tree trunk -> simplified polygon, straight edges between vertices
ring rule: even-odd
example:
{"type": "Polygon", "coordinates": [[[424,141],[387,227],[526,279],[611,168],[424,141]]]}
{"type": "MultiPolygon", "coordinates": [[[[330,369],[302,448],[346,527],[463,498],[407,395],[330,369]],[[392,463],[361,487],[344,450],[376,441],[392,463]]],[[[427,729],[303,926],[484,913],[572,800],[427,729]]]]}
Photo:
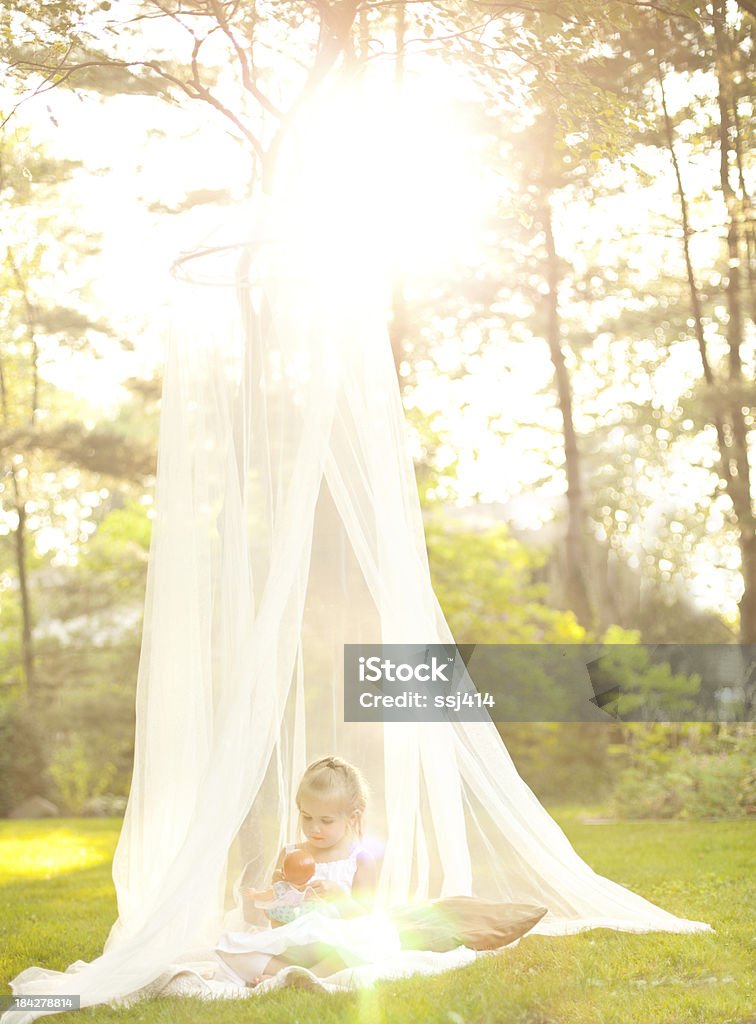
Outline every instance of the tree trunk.
{"type": "MultiPolygon", "coordinates": [[[[404,353],[404,349],[407,332],[407,307],[403,280],[399,271],[394,269],[391,293],[392,316],[389,326],[389,334],[397,376],[401,387],[400,366],[404,353]]],[[[396,9],[395,26],[396,58],[394,70],[394,88],[400,103],[404,74],[405,36],[406,26],[404,4],[400,3],[396,9]]]]}
{"type": "MultiPolygon", "coordinates": [[[[18,578],[21,609],[21,649],[25,692],[28,699],[33,700],[36,693],[32,623],[33,619],[27,572],[26,549],[27,551],[25,501],[21,490],[15,465],[11,462],[9,470],[14,496],[13,505],[19,518],[14,534],[14,551],[18,578]]],[[[0,359],[0,394],[2,398],[3,418],[7,426],[8,420],[7,398],[4,373],[0,359]]]]}
{"type": "Polygon", "coordinates": [[[740,349],[743,339],[743,319],[741,299],[741,270],[738,216],[738,202],[729,178],[730,128],[730,105],[727,87],[727,67],[729,52],[724,0],[715,0],[714,12],[716,69],[718,84],[720,167],[720,181],[727,212],[727,240],[728,270],[726,290],[727,309],[728,375],[732,387],[728,405],[728,418],[731,424],[734,470],[730,494],[737,516],[740,533],[741,566],[744,588],[740,603],[740,642],[756,644],[756,530],[751,499],[747,429],[742,410],[742,391],[743,379],[740,349]]]}
{"type": "Polygon", "coordinates": [[[694,274],[690,252],[690,228],[687,195],[684,187],[681,170],[674,144],[674,128],[668,111],[664,78],[661,62],[657,60],[658,76],[661,93],[662,107],[666,141],[675,173],[680,203],[683,249],[695,336],[697,341],[704,377],[712,403],[714,424],[716,429],[721,470],[728,491],[732,499],[733,475],[736,471],[735,463],[731,461],[730,440],[731,434],[723,421],[720,409],[722,399],[718,393],[715,379],[709,360],[703,325],[703,318],[699,292],[694,274]]]}
{"type": "Polygon", "coordinates": [[[738,100],[737,95],[733,95],[734,145],[738,170],[738,178],[741,195],[744,253],[751,306],[751,318],[756,320],[756,215],[746,183],[743,154],[743,133],[740,115],[738,109],[738,100]]]}
{"type": "Polygon", "coordinates": [[[32,703],[36,697],[36,688],[32,626],[32,611],[27,573],[26,554],[27,545],[26,534],[26,516],[25,503],[19,489],[17,474],[13,466],[11,473],[15,497],[15,507],[18,517],[18,524],[15,531],[14,542],[21,605],[22,621],[21,635],[22,657],[26,698],[32,703]]]}
{"type": "Polygon", "coordinates": [[[571,385],[561,342],[558,297],[559,275],[559,262],[554,238],[550,203],[548,192],[541,210],[547,250],[546,275],[549,290],[547,298],[548,310],[547,339],[555,372],[558,400],[563,422],[565,465],[567,480],[567,532],[565,549],[566,561],[566,597],[579,622],[587,629],[593,629],[594,618],[586,572],[585,527],[580,457],[573,417],[571,385]]]}
{"type": "Polygon", "coordinates": [[[280,121],[268,148],[262,155],[262,169],[261,182],[263,193],[272,194],[279,153],[284,138],[304,107],[314,96],[322,83],[342,55],[345,59],[353,62],[354,54],[352,43],[352,34],[358,12],[359,0],[341,0],[335,3],[315,3],[321,21],[316,56],[300,92],[280,121]]]}
{"type": "MultiPolygon", "coordinates": [[[[14,549],[21,607],[21,649],[26,700],[34,701],[36,697],[35,665],[33,639],[33,615],[27,569],[27,557],[26,514],[25,501],[15,464],[11,460],[10,475],[13,487],[14,505],[19,520],[14,535],[14,549]]],[[[38,355],[35,333],[35,319],[24,280],[15,261],[12,251],[8,250],[6,258],[16,280],[24,305],[27,332],[31,346],[32,370],[32,393],[30,398],[29,425],[35,427],[39,388],[38,355]]],[[[9,426],[9,407],[4,369],[0,357],[0,399],[4,425],[9,426]]]]}

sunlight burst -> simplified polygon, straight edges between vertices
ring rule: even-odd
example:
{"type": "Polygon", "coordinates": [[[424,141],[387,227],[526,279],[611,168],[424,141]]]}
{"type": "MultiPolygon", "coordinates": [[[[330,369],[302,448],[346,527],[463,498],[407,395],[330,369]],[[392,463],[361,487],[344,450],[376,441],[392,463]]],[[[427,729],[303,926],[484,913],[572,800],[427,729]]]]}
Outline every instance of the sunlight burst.
{"type": "Polygon", "coordinates": [[[357,265],[390,273],[432,273],[470,259],[479,244],[483,220],[495,200],[475,151],[475,137],[463,115],[462,82],[449,81],[442,72],[429,77],[426,70],[422,77],[408,77],[400,90],[376,76],[351,87],[333,90],[308,108],[289,139],[280,164],[279,195],[284,197],[286,233],[315,242],[324,259],[333,249],[346,250],[357,265]]]}

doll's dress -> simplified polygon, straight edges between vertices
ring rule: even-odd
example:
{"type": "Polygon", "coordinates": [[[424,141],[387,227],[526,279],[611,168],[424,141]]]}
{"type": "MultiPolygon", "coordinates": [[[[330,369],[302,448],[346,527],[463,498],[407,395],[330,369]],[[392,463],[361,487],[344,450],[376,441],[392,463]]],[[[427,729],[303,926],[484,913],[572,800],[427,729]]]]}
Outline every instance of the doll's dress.
{"type": "Polygon", "coordinates": [[[312,909],[316,901],[308,896],[308,889],[300,890],[284,880],[273,883],[272,887],[275,899],[264,902],[255,901],[255,905],[263,910],[268,918],[283,924],[288,923],[296,918],[312,909]]]}
{"type": "Polygon", "coordinates": [[[263,902],[256,902],[256,906],[264,910],[267,917],[282,924],[289,923],[303,914],[318,911],[328,916],[338,916],[338,910],[311,894],[309,887],[301,890],[284,880],[273,883],[274,900],[263,902]]]}

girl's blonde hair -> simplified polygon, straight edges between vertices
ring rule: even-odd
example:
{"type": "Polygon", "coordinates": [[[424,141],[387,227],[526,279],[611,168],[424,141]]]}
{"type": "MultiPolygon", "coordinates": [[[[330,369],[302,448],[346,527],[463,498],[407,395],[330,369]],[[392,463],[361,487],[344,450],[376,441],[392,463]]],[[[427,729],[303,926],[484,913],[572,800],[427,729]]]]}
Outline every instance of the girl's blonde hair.
{"type": "Polygon", "coordinates": [[[343,813],[350,817],[356,816],[355,832],[361,838],[363,833],[363,819],[367,803],[368,787],[362,772],[353,765],[339,757],[329,756],[312,762],[307,768],[300,782],[296,795],[296,803],[301,812],[301,801],[309,796],[325,801],[337,803],[343,813]]]}

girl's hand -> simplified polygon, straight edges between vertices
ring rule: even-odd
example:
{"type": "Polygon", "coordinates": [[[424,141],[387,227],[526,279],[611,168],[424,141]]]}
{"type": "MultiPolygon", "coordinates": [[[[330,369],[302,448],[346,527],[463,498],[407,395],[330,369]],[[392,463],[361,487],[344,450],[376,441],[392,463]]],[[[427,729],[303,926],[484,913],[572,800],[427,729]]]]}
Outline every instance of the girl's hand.
{"type": "Polygon", "coordinates": [[[307,884],[306,888],[312,891],[317,897],[325,899],[332,899],[344,895],[344,888],[336,882],[328,879],[322,880],[313,880],[307,884]]]}

